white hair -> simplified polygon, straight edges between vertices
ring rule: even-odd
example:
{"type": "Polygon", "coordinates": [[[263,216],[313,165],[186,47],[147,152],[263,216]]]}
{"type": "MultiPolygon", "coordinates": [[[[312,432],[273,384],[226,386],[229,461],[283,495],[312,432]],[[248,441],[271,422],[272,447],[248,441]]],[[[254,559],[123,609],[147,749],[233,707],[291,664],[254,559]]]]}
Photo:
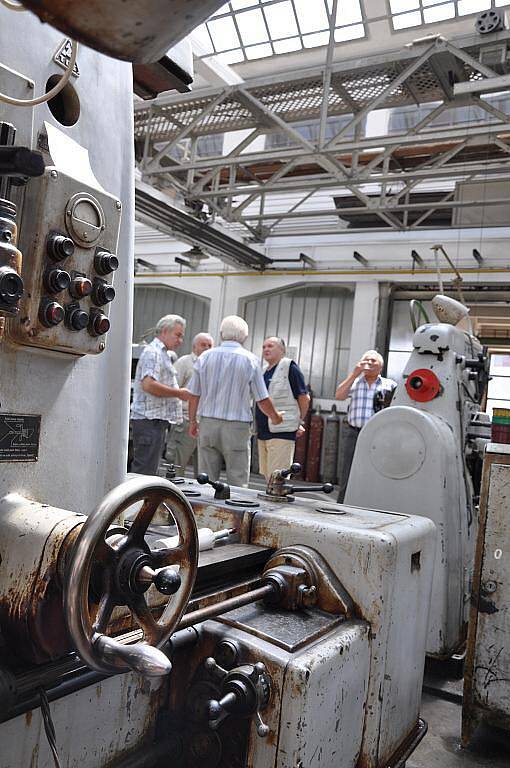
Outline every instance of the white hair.
{"type": "Polygon", "coordinates": [[[210,340],[214,343],[213,337],[208,333],[206,332],[198,332],[194,337],[192,341],[192,346],[193,346],[197,343],[203,338],[209,340],[210,340]]]}
{"type": "Polygon", "coordinates": [[[172,330],[176,325],[181,325],[185,330],[186,324],[186,320],[180,316],[172,314],[163,316],[157,323],[155,330],[157,335],[159,335],[166,329],[172,330]]]}
{"type": "Polygon", "coordinates": [[[384,359],[382,355],[376,350],[368,350],[363,354],[362,359],[368,356],[375,357],[379,362],[382,367],[384,364],[384,359]]]}
{"type": "Polygon", "coordinates": [[[286,346],[285,342],[282,337],[276,336],[268,336],[264,341],[270,340],[274,340],[281,349],[285,355],[286,352],[286,346]]]}
{"type": "Polygon", "coordinates": [[[222,322],[220,328],[220,336],[223,341],[230,341],[228,340],[236,341],[242,344],[247,339],[249,331],[248,325],[244,319],[234,315],[225,317],[222,322]]]}

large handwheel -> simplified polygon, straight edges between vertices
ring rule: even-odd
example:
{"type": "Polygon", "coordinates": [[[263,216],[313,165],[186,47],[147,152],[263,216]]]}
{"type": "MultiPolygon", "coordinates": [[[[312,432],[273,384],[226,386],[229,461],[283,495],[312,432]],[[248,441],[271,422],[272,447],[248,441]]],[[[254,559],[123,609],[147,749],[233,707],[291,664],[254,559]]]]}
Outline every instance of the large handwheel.
{"type": "Polygon", "coordinates": [[[133,670],[149,675],[165,675],[172,669],[169,660],[158,648],[165,643],[175,629],[186,607],[196,578],[198,557],[198,536],[192,508],[184,494],[170,482],[160,478],[140,476],[126,481],[107,494],[99,506],[86,520],[75,544],[65,585],[64,600],[67,624],[73,642],[82,660],[95,670],[109,674],[133,670]],[[167,549],[151,551],[144,538],[155,512],[161,505],[172,515],[180,537],[177,546],[167,549]],[[128,606],[143,632],[143,641],[128,646],[104,634],[114,609],[123,605],[128,606]],[[118,516],[138,501],[143,503],[128,531],[108,537],[108,529],[118,516]],[[151,585],[170,597],[161,617],[156,621],[143,595],[151,585]],[[90,600],[91,577],[98,601],[94,607],[90,600]]]}

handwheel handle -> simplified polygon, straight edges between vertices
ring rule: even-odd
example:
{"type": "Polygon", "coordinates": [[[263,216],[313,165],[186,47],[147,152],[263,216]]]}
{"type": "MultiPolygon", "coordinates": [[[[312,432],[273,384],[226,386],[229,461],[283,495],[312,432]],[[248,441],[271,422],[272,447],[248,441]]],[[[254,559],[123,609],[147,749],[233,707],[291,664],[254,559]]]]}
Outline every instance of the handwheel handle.
{"type": "Polygon", "coordinates": [[[172,669],[172,664],[165,654],[156,647],[139,643],[135,645],[125,645],[110,637],[102,634],[97,634],[93,639],[93,644],[98,654],[106,664],[111,664],[120,659],[125,666],[134,672],[150,677],[158,677],[168,675],[172,669]]]}

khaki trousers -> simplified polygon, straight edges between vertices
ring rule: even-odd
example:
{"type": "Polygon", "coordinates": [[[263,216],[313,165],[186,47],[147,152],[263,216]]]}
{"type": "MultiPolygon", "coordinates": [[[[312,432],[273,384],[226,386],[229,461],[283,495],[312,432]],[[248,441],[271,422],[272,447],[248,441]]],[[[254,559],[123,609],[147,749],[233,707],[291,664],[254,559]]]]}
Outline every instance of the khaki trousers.
{"type": "Polygon", "coordinates": [[[268,440],[258,440],[259,467],[259,471],[265,478],[268,482],[273,471],[289,468],[293,462],[295,447],[295,441],[291,440],[277,438],[273,438],[268,440]]]}
{"type": "Polygon", "coordinates": [[[228,485],[248,487],[251,446],[250,423],[205,417],[201,417],[199,425],[198,448],[198,454],[199,472],[207,472],[211,481],[218,481],[224,460],[228,485]]]}
{"type": "Polygon", "coordinates": [[[197,441],[189,435],[189,421],[185,420],[180,424],[172,424],[167,440],[166,451],[166,460],[176,465],[176,476],[180,477],[184,477],[186,468],[191,457],[193,457],[193,464],[194,476],[198,475],[198,466],[196,449],[197,445],[197,441]]]}

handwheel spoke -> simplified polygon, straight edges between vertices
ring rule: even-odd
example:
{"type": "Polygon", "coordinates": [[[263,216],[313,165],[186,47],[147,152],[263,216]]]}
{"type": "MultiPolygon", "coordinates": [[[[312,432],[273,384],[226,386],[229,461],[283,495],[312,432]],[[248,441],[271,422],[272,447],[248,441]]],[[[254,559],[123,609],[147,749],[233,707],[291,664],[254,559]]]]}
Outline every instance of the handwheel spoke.
{"type": "Polygon", "coordinates": [[[136,596],[131,601],[130,606],[140,627],[144,633],[144,640],[151,645],[156,645],[159,639],[160,633],[159,627],[152,614],[143,596],[136,596]]]}
{"type": "Polygon", "coordinates": [[[142,543],[148,527],[155,513],[161,502],[160,497],[152,496],[144,500],[143,505],[137,514],[129,529],[128,538],[130,542],[142,543]]]}
{"type": "Polygon", "coordinates": [[[181,565],[185,558],[185,547],[181,544],[175,547],[165,549],[151,550],[151,555],[152,567],[156,569],[171,565],[181,565]]]}
{"type": "Polygon", "coordinates": [[[111,593],[107,592],[101,597],[94,623],[94,630],[100,633],[104,633],[113,611],[116,605],[116,603],[111,593]]]}

